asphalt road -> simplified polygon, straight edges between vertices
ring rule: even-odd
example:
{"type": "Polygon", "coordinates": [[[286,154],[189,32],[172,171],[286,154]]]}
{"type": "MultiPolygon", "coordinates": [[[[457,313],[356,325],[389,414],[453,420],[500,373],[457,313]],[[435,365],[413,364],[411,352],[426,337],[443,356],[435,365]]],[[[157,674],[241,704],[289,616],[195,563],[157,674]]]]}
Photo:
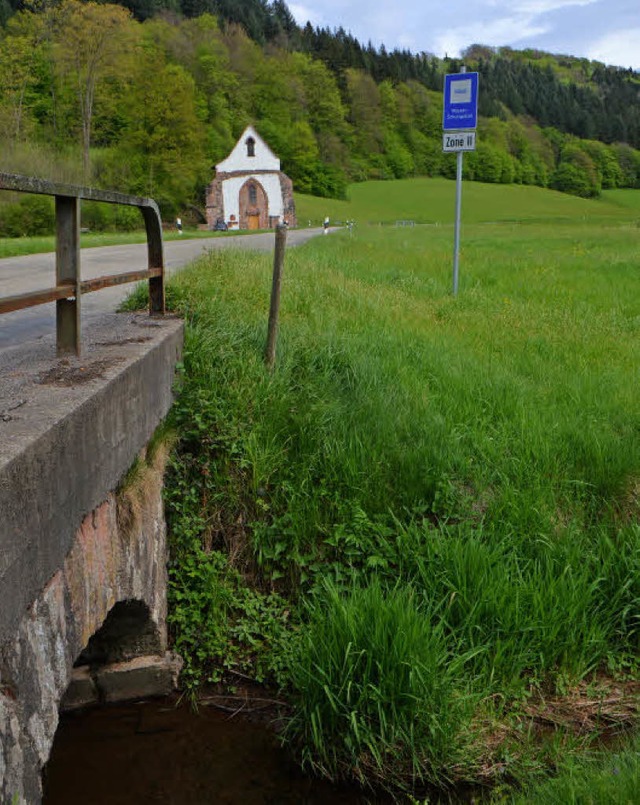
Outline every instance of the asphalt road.
{"type": "MultiPolygon", "coordinates": [[[[248,249],[262,251],[272,251],[274,247],[274,233],[211,238],[191,239],[164,242],[165,271],[170,275],[211,249],[248,249]]],[[[0,297],[52,288],[55,284],[55,254],[47,253],[0,260],[0,297]]],[[[81,250],[81,275],[83,280],[147,267],[147,244],[137,244],[86,249],[81,250]]],[[[55,333],[55,302],[0,316],[0,349],[55,333]]],[[[105,312],[114,311],[121,300],[127,296],[133,286],[129,283],[82,296],[82,327],[90,326],[92,317],[105,312]]],[[[288,246],[297,246],[322,232],[320,228],[289,230],[287,241],[288,246]]]]}

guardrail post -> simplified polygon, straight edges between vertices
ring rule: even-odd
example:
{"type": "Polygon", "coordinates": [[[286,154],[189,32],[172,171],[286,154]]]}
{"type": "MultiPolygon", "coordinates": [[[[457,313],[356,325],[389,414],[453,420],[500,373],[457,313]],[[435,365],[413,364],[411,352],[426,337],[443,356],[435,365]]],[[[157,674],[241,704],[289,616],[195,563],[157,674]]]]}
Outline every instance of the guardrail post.
{"type": "Polygon", "coordinates": [[[56,300],[56,316],[57,350],[58,355],[74,353],[79,356],[81,349],[81,332],[80,317],[81,297],[79,285],[80,281],[80,198],[68,196],[55,196],[56,224],[56,284],[73,283],[75,290],[75,297],[56,300]]]}
{"type": "Polygon", "coordinates": [[[149,313],[164,314],[165,310],[164,265],[161,220],[156,204],[152,207],[140,207],[144,219],[147,237],[148,265],[149,269],[159,268],[163,269],[161,276],[149,277],[149,313]]]}

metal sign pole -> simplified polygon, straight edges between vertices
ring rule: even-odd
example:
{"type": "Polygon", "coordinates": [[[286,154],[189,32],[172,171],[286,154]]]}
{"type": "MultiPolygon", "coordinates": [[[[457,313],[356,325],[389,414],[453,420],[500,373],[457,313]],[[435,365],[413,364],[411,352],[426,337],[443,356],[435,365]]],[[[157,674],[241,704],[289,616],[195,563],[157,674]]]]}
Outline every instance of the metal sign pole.
{"type": "Polygon", "coordinates": [[[453,295],[456,296],[458,292],[459,264],[460,235],[461,221],[462,178],[463,166],[463,152],[458,150],[457,155],[456,190],[455,215],[454,246],[453,279],[453,295]]]}
{"type": "MultiPolygon", "coordinates": [[[[460,232],[461,224],[461,215],[462,181],[463,157],[462,150],[457,152],[456,187],[455,219],[454,242],[453,284],[452,292],[455,297],[458,292],[459,268],[460,232]]],[[[466,73],[466,66],[461,66],[461,73],[466,73]]]]}
{"type": "Polygon", "coordinates": [[[453,275],[453,296],[458,295],[459,265],[463,163],[463,152],[476,150],[477,109],[478,103],[478,73],[467,73],[466,67],[462,65],[460,73],[445,76],[443,112],[443,152],[457,152],[455,217],[453,275]]]}

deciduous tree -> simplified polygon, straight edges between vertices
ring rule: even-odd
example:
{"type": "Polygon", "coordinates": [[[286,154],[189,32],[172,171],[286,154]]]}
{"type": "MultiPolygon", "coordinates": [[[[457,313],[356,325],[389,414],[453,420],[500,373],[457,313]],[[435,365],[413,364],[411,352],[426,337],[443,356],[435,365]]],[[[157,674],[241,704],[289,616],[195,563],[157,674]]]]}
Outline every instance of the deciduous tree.
{"type": "Polygon", "coordinates": [[[55,19],[55,53],[56,63],[60,76],[71,83],[75,90],[81,122],[83,158],[83,166],[86,180],[90,174],[90,151],[95,98],[98,85],[110,73],[125,69],[128,55],[131,56],[134,40],[135,28],[129,11],[119,6],[74,0],[65,0],[57,11],[55,19]]]}

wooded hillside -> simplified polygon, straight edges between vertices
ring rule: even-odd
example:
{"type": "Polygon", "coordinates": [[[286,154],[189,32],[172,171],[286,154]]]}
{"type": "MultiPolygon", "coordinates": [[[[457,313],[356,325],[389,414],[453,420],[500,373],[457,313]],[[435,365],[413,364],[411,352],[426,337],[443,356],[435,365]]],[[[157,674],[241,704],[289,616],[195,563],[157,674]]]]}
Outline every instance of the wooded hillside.
{"type": "MultiPolygon", "coordinates": [[[[341,197],[350,181],[418,175],[454,176],[455,157],[441,154],[442,81],[445,73],[458,71],[461,62],[364,45],[340,28],[334,31],[298,27],[282,0],[131,0],[119,6],[74,0],[27,4],[0,0],[0,69],[4,78],[0,92],[1,168],[112,187],[156,197],[167,216],[192,203],[200,204],[215,163],[227,154],[246,125],[252,122],[276,151],[299,192],[341,197]]],[[[489,182],[537,184],[585,196],[596,196],[603,187],[640,187],[640,74],[573,58],[473,45],[464,53],[464,63],[481,75],[478,150],[465,159],[466,178],[489,182]]]]}

